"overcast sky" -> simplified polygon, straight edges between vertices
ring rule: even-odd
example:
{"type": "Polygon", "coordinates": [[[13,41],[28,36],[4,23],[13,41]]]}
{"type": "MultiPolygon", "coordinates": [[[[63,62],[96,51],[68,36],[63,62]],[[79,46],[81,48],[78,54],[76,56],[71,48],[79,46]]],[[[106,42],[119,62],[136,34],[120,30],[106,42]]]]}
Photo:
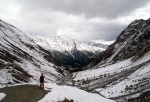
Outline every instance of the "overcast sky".
{"type": "Polygon", "coordinates": [[[49,36],[54,35],[61,35],[66,36],[77,39],[78,40],[96,40],[100,39],[107,40],[115,40],[116,38],[126,26],[134,20],[137,19],[146,19],[150,18],[150,0],[0,0],[0,19],[11,24],[15,26],[21,30],[27,33],[32,33],[32,34],[49,36]]]}

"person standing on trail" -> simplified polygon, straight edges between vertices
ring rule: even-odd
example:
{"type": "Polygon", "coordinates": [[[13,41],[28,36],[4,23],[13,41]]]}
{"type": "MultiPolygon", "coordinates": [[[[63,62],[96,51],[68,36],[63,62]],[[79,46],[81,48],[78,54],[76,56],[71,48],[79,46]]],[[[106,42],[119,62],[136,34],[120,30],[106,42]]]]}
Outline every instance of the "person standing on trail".
{"type": "Polygon", "coordinates": [[[45,75],[44,77],[43,73],[41,73],[40,80],[40,89],[44,89],[44,81],[45,75]]]}

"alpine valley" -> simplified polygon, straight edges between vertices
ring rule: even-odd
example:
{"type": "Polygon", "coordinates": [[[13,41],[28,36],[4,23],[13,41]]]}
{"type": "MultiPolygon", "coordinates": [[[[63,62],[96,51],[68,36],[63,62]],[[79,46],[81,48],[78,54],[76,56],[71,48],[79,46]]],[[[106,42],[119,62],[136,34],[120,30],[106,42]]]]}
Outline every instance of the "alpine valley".
{"type": "MultiPolygon", "coordinates": [[[[21,31],[15,27],[1,20],[0,21],[0,89],[10,86],[18,84],[32,84],[37,85],[40,76],[42,72],[45,76],[45,86],[46,90],[51,90],[38,102],[56,102],[61,101],[65,98],[72,99],[76,102],[139,102],[149,102],[150,98],[150,19],[146,20],[140,19],[132,22],[126,27],[116,39],[116,41],[107,43],[103,41],[78,41],[67,37],[57,36],[47,37],[30,34],[26,34],[21,31]]],[[[7,99],[7,93],[0,91],[0,98],[3,102],[2,94],[7,99]]]]}
{"type": "Polygon", "coordinates": [[[57,61],[61,67],[63,67],[68,70],[73,71],[83,70],[83,67],[90,63],[93,60],[103,51],[107,48],[108,44],[103,44],[99,42],[97,42],[97,43],[93,41],[87,42],[83,42],[72,39],[68,37],[58,36],[52,36],[48,37],[38,36],[31,34],[27,34],[30,38],[34,40],[35,44],[36,43],[43,48],[51,53],[51,54],[57,61]]]}

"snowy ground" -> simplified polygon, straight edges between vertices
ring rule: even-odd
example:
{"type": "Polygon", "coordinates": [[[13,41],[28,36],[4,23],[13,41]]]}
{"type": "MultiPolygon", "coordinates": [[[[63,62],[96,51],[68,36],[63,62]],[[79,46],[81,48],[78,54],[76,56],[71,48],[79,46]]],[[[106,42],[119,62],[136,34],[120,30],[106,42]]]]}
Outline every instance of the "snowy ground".
{"type": "Polygon", "coordinates": [[[7,96],[6,95],[5,93],[0,93],[0,101],[7,96]]]}
{"type": "Polygon", "coordinates": [[[107,99],[97,94],[89,93],[83,90],[81,90],[75,87],[67,86],[59,86],[55,84],[51,83],[47,83],[46,82],[45,87],[47,90],[51,90],[52,91],[48,93],[44,98],[39,101],[40,102],[56,102],[64,100],[66,98],[70,100],[73,99],[74,101],[75,102],[101,102],[99,101],[104,102],[114,102],[114,101],[107,99]]]}
{"type": "Polygon", "coordinates": [[[137,97],[137,95],[141,95],[138,93],[141,93],[146,92],[149,88],[150,90],[150,83],[149,85],[150,79],[150,52],[148,52],[142,57],[134,62],[133,63],[132,58],[110,65],[105,66],[107,65],[97,66],[97,68],[96,69],[92,69],[83,71],[76,73],[74,73],[74,76],[77,76],[73,79],[75,80],[77,84],[75,85],[80,85],[80,86],[85,88],[86,89],[91,89],[96,91],[108,98],[113,98],[118,97],[122,98],[129,97],[131,98],[131,96],[137,97]],[[116,76],[116,78],[117,79],[113,80],[113,83],[109,83],[107,86],[107,80],[110,81],[108,80],[114,77],[112,76],[116,76]],[[105,87],[103,89],[102,86],[104,83],[105,87]],[[83,84],[83,81],[87,82],[83,84]],[[119,75],[120,73],[120,77],[119,75]],[[117,76],[118,74],[118,78],[117,76]],[[106,81],[106,85],[105,83],[106,81]]]}
{"type": "MultiPolygon", "coordinates": [[[[103,97],[98,94],[90,93],[83,90],[79,89],[75,87],[67,86],[66,85],[62,86],[58,85],[54,83],[45,83],[45,90],[51,91],[49,93],[45,95],[43,99],[42,99],[37,102],[55,102],[62,101],[66,98],[70,100],[73,99],[74,101],[75,102],[115,102],[111,100],[103,97]]],[[[7,96],[5,93],[0,93],[0,101],[7,96]]],[[[12,86],[25,85],[25,82],[24,84],[20,84],[12,85],[12,86]]],[[[28,83],[34,85],[36,84],[37,86],[37,83],[33,83],[35,82],[31,83],[28,83]]],[[[28,85],[27,82],[26,84],[28,85]]],[[[11,86],[7,86],[10,87],[11,87],[11,86]]],[[[28,91],[30,90],[25,90],[28,91]]]]}
{"type": "MultiPolygon", "coordinates": [[[[128,79],[123,80],[117,84],[109,87],[102,91],[101,94],[102,94],[107,97],[109,98],[110,97],[115,97],[128,94],[136,92],[137,90],[141,90],[144,91],[144,90],[149,88],[149,84],[148,84],[150,81],[150,64],[149,63],[145,64],[145,65],[141,67],[132,74],[131,75],[126,78],[128,79]]],[[[134,65],[137,65],[141,63],[149,60],[150,58],[150,52],[149,52],[144,55],[146,56],[144,56],[139,60],[134,63],[134,65]]]]}
{"type": "MultiPolygon", "coordinates": [[[[136,71],[126,79],[117,84],[110,87],[109,87],[100,93],[103,95],[109,98],[110,97],[115,97],[123,95],[130,94],[132,91],[132,93],[137,91],[138,90],[140,89],[135,89],[140,86],[141,90],[143,88],[139,85],[142,84],[139,82],[141,82],[146,85],[146,81],[148,83],[150,81],[149,77],[150,79],[150,64],[149,64],[145,66],[144,66],[138,70],[136,71]],[[127,85],[129,88],[129,86],[131,87],[129,91],[124,91],[127,89],[127,85]]],[[[148,85],[147,87],[149,87],[148,85]]]]}
{"type": "Polygon", "coordinates": [[[117,73],[123,70],[129,69],[133,66],[138,65],[141,63],[148,61],[150,58],[150,52],[149,52],[145,54],[141,59],[136,61],[137,62],[132,62],[132,60],[130,59],[126,60],[110,65],[97,67],[97,69],[92,69],[78,72],[77,74],[75,73],[74,72],[74,76],[76,76],[74,80],[78,80],[87,79],[87,77],[89,78],[96,77],[100,75],[101,75],[105,74],[110,73],[110,74],[115,72],[117,73]]]}
{"type": "Polygon", "coordinates": [[[122,68],[127,69],[128,68],[127,65],[128,67],[131,63],[131,60],[129,60],[131,59],[127,60],[117,63],[110,65],[95,69],[87,70],[79,72],[77,74],[75,78],[75,80],[87,79],[87,77],[90,78],[95,77],[93,76],[98,77],[100,75],[102,75],[108,73],[112,73],[116,72],[116,73],[122,70],[124,69],[122,68]]]}

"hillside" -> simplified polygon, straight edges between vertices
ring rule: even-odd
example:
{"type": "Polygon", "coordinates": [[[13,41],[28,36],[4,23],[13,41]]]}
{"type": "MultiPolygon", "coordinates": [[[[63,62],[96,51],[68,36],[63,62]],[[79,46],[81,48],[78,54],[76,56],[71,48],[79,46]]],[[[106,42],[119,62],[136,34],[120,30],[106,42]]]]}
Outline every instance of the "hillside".
{"type": "Polygon", "coordinates": [[[23,82],[30,82],[36,80],[40,80],[38,79],[41,73],[44,73],[46,76],[46,81],[56,81],[57,77],[61,76],[64,73],[62,73],[60,68],[57,66],[57,62],[55,60],[49,52],[38,45],[31,39],[27,36],[24,33],[13,26],[1,20],[0,21],[0,67],[0,83],[1,85],[6,84],[13,84],[23,82]]]}
{"type": "Polygon", "coordinates": [[[117,38],[116,41],[107,48],[106,51],[105,51],[98,56],[96,60],[91,63],[91,65],[102,64],[106,63],[104,64],[114,63],[118,61],[120,61],[131,58],[132,57],[141,50],[141,49],[149,44],[150,36],[149,37],[150,29],[150,19],[146,20],[139,19],[141,20],[136,20],[134,21],[125,28],[117,38]],[[102,62],[100,63],[98,62],[102,62]]]}
{"type": "Polygon", "coordinates": [[[118,37],[115,42],[111,45],[92,62],[89,66],[93,66],[92,68],[87,70],[76,73],[74,73],[75,79],[74,77],[75,85],[76,85],[82,89],[84,89],[90,92],[93,92],[98,93],[105,96],[105,97],[113,99],[120,102],[127,102],[131,100],[133,100],[133,102],[136,102],[136,99],[141,100],[139,99],[144,100],[141,102],[146,102],[150,99],[147,95],[150,91],[150,68],[149,70],[150,64],[150,19],[146,20],[136,20],[131,23],[118,37]]]}

